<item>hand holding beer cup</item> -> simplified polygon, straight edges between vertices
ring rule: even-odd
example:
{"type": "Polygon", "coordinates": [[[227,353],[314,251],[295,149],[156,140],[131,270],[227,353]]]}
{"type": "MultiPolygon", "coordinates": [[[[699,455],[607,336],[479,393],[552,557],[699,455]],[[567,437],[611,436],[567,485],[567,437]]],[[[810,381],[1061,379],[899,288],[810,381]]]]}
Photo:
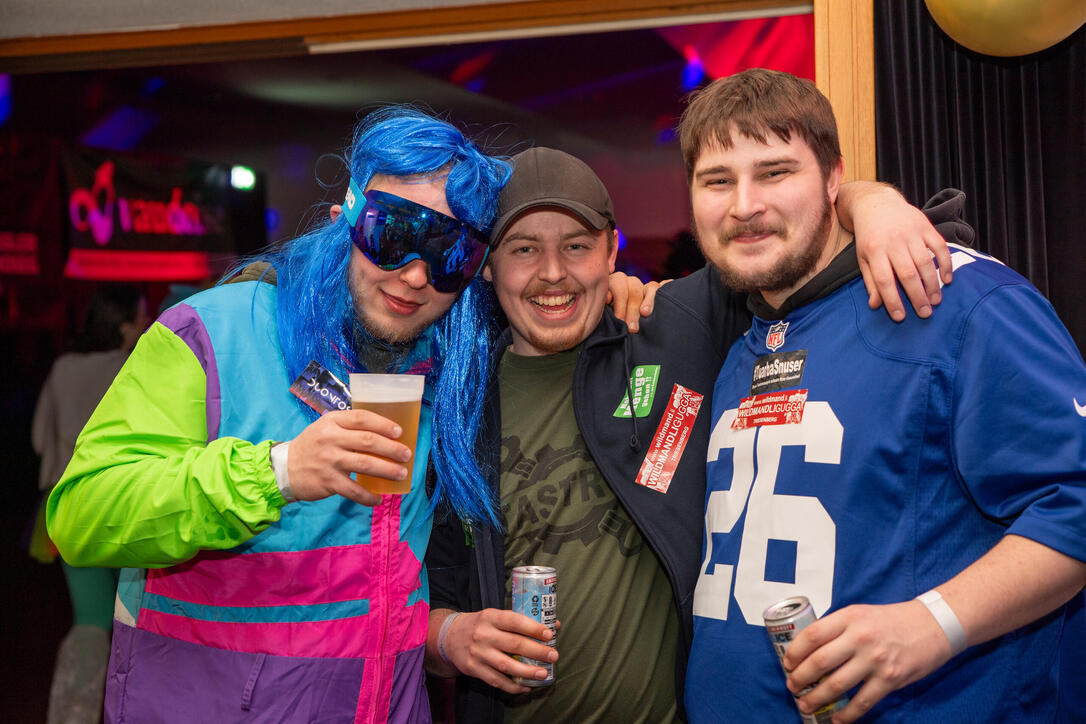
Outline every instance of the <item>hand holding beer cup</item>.
{"type": "Polygon", "coordinates": [[[353,410],[368,410],[397,424],[401,429],[400,441],[411,449],[411,457],[403,462],[407,472],[406,477],[393,479],[385,476],[358,471],[356,482],[374,494],[405,494],[410,492],[413,472],[413,464],[425,377],[420,375],[388,374],[350,374],[350,387],[353,410]]]}
{"type": "MultiPolygon", "coordinates": [[[[364,505],[373,506],[380,502],[380,492],[372,492],[350,478],[352,474],[360,478],[380,480],[389,485],[399,484],[405,492],[410,489],[411,462],[417,431],[417,415],[410,428],[385,417],[384,413],[363,409],[354,409],[325,413],[291,441],[287,462],[287,469],[292,493],[298,500],[319,500],[337,494],[364,505]],[[411,447],[400,441],[411,442],[411,447]]],[[[423,377],[416,377],[420,390],[423,377]]]]}

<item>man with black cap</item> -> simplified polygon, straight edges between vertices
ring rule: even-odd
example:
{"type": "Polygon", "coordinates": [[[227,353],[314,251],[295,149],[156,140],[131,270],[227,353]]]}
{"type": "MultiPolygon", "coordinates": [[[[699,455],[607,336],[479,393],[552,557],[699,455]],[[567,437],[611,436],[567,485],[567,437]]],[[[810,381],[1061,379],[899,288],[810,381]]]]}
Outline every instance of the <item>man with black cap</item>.
{"type": "Polygon", "coordinates": [[[457,704],[459,721],[672,721],[678,718],[677,702],[691,636],[691,600],[698,573],[704,493],[704,453],[708,440],[708,396],[729,345],[750,326],[745,296],[729,292],[711,269],[705,268],[663,289],[636,336],[604,306],[617,253],[614,210],[605,186],[584,162],[555,149],[535,148],[514,157],[514,174],[501,193],[485,278],[491,282],[509,322],[488,399],[482,465],[501,500],[505,532],[439,512],[427,556],[432,607],[427,648],[427,666],[437,675],[469,674],[459,678],[457,704]],[[558,659],[546,627],[510,610],[509,577],[513,567],[530,564],[556,567],[560,581],[561,653],[554,685],[530,689],[513,678],[543,679],[545,669],[512,659],[510,653],[550,662],[558,659]]]}

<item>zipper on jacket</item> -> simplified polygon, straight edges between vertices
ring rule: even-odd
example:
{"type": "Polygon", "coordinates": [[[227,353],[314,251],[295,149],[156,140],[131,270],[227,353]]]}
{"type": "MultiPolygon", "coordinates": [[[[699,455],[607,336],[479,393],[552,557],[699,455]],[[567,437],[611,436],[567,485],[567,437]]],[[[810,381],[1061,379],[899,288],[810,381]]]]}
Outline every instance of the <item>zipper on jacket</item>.
{"type": "MultiPolygon", "coordinates": [[[[387,506],[388,510],[385,519],[382,544],[384,554],[380,587],[382,596],[381,609],[381,631],[376,660],[377,670],[376,683],[373,700],[371,706],[371,724],[388,721],[387,711],[384,717],[379,718],[378,712],[383,684],[384,665],[386,656],[386,644],[390,605],[390,582],[389,573],[391,566],[391,532],[393,521],[391,511],[393,498],[387,496],[383,496],[381,507],[387,506]]],[[[389,705],[393,704],[390,699],[389,705]]]]}

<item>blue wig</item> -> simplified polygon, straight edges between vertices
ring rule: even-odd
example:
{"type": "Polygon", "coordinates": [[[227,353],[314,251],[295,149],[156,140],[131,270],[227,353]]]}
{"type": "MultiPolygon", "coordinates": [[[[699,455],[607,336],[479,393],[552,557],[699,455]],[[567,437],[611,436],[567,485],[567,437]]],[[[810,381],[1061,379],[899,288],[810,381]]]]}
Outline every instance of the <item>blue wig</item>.
{"type": "MultiPolygon", "coordinates": [[[[495,498],[473,452],[481,418],[491,354],[491,308],[489,292],[478,277],[463,291],[447,313],[419,341],[430,341],[434,365],[428,377],[434,392],[432,461],[438,476],[433,505],[442,499],[463,518],[499,527],[495,498]]],[[[316,360],[345,380],[348,372],[364,369],[354,349],[358,339],[368,339],[356,319],[348,283],[351,248],[347,225],[342,215],[334,221],[328,219],[305,234],[262,256],[277,272],[277,314],[279,339],[291,380],[297,377],[311,360],[316,360]]],[[[485,155],[453,125],[413,108],[393,105],[371,113],[359,124],[345,159],[354,181],[364,189],[374,174],[405,176],[446,173],[446,200],[456,217],[486,231],[494,219],[498,193],[512,172],[508,162],[485,155]]],[[[316,417],[309,408],[299,402],[301,408],[316,417]]]]}

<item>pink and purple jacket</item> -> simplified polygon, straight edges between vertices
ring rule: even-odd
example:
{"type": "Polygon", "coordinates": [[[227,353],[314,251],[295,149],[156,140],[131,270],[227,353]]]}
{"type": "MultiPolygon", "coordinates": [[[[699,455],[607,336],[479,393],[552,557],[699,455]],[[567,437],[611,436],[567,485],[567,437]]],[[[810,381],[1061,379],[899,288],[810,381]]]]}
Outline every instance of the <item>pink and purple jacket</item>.
{"type": "Polygon", "coordinates": [[[372,510],[336,495],[322,501],[285,503],[268,461],[271,441],[292,440],[312,421],[289,391],[290,381],[277,341],[274,285],[247,281],[211,289],[167,310],[144,336],[80,436],[74,457],[48,503],[49,531],[66,561],[74,565],[126,567],[119,586],[106,700],[108,722],[430,722],[422,668],[428,612],[428,590],[421,562],[431,528],[430,507],[423,482],[430,445],[430,408],[424,401],[411,494],[386,497],[372,510]]]}

